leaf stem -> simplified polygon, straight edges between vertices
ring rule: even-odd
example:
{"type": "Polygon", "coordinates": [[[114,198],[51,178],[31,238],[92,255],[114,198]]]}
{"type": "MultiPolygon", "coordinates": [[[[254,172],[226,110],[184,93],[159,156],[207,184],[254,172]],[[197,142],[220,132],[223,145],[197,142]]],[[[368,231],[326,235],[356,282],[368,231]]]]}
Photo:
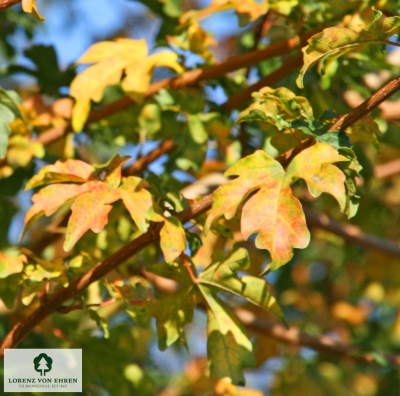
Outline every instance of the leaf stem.
{"type": "Polygon", "coordinates": [[[187,256],[185,255],[183,255],[183,262],[193,283],[197,285],[199,283],[199,279],[195,276],[190,265],[190,263],[187,256]]]}

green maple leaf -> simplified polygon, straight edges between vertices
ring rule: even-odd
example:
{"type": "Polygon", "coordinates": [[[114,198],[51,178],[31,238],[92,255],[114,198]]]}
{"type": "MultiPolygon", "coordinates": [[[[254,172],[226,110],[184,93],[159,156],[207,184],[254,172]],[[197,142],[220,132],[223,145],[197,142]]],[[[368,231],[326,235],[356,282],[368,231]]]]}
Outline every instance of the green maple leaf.
{"type": "Polygon", "coordinates": [[[253,233],[258,233],[255,243],[258,248],[267,249],[272,257],[268,269],[275,270],[287,262],[293,257],[293,248],[305,248],[309,243],[310,238],[301,204],[297,198],[293,196],[290,184],[300,178],[305,180],[312,195],[316,197],[323,192],[329,193],[337,199],[341,209],[345,210],[347,197],[344,183],[346,178],[342,171],[331,164],[340,161],[349,161],[346,157],[339,155],[335,149],[324,143],[318,143],[296,156],[285,171],[281,164],[260,150],[241,160],[226,172],[225,176],[240,176],[220,187],[213,193],[213,205],[205,225],[206,233],[221,215],[228,219],[233,218],[242,202],[245,201],[242,209],[241,222],[241,231],[244,239],[249,238],[253,233]]]}
{"type": "Polygon", "coordinates": [[[198,300],[198,292],[191,281],[186,270],[181,264],[176,264],[159,263],[147,267],[146,270],[154,273],[165,278],[172,279],[180,283],[182,288],[179,291],[160,300],[155,300],[148,304],[148,308],[151,313],[156,319],[156,323],[159,349],[164,350],[178,340],[185,344],[184,327],[193,320],[194,310],[198,300]]]}
{"type": "Polygon", "coordinates": [[[207,342],[207,353],[210,364],[210,375],[225,379],[234,384],[241,385],[245,385],[245,380],[243,374],[243,369],[254,367],[255,363],[255,359],[252,350],[252,344],[243,325],[239,320],[222,300],[213,294],[209,287],[202,285],[200,289],[207,304],[207,315],[208,319],[207,328],[208,339],[207,342]]]}
{"type": "Polygon", "coordinates": [[[186,325],[192,322],[197,299],[192,286],[189,288],[185,288],[174,294],[166,297],[162,300],[158,300],[152,303],[150,308],[152,315],[156,318],[156,322],[158,338],[158,345],[160,350],[164,350],[178,340],[185,343],[184,328],[186,325]]]}
{"type": "Polygon", "coordinates": [[[220,289],[220,291],[228,291],[247,300],[263,309],[267,310],[275,315],[285,323],[285,318],[277,302],[270,292],[269,284],[263,278],[246,275],[239,277],[237,273],[249,269],[250,263],[247,250],[243,248],[235,249],[228,257],[223,251],[218,251],[214,254],[212,263],[199,274],[200,283],[210,285],[220,289]]]}

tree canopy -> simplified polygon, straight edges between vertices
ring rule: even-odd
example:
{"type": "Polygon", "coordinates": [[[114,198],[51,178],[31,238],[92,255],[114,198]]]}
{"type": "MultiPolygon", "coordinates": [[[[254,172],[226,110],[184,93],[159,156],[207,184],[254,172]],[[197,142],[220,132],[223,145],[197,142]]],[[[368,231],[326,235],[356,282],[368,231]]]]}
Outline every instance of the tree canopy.
{"type": "MultiPolygon", "coordinates": [[[[83,348],[84,395],[267,395],[398,396],[400,391],[400,206],[399,59],[400,6],[396,1],[226,0],[124,0],[111,2],[119,16],[119,22],[101,31],[92,28],[78,0],[0,0],[0,309],[1,357],[7,348],[83,348]],[[50,40],[69,34],[77,23],[85,25],[81,40],[87,44],[82,55],[63,65],[64,51],[43,38],[45,29],[50,40]],[[58,17],[64,25],[60,32],[49,28],[58,17]]],[[[90,9],[93,18],[102,21],[107,16],[100,3],[90,9]]]]}

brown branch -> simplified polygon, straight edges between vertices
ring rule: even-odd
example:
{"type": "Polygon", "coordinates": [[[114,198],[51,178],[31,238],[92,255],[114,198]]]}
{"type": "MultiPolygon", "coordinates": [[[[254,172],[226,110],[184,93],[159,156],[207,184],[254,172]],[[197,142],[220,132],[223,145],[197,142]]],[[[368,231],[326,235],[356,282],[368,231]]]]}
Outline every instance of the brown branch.
{"type": "MultiPolygon", "coordinates": [[[[4,357],[4,349],[14,347],[28,335],[33,329],[38,324],[61,307],[67,300],[83,291],[90,284],[100,279],[148,245],[157,241],[159,237],[159,232],[161,227],[161,223],[153,223],[147,232],[129,243],[103,261],[98,263],[83,275],[70,283],[68,287],[59,290],[53,294],[37,309],[33,313],[16,324],[10,332],[5,337],[1,345],[0,358],[4,357]]],[[[207,211],[211,207],[212,197],[209,195],[178,214],[177,217],[184,223],[197,216],[207,211]]]]}
{"type": "MultiPolygon", "coordinates": [[[[306,44],[308,38],[320,30],[312,30],[314,31],[304,33],[300,38],[293,38],[270,45],[263,49],[233,57],[222,63],[199,69],[188,71],[177,77],[167,79],[151,84],[146,95],[148,97],[153,95],[163,88],[176,89],[195,85],[202,81],[217,78],[239,69],[250,66],[273,57],[285,55],[298,48],[306,44]]],[[[85,125],[95,122],[121,111],[125,110],[134,104],[134,101],[128,97],[124,97],[118,100],[91,112],[85,125]]],[[[50,129],[40,134],[37,140],[43,144],[47,145],[61,138],[72,131],[71,123],[50,129]]]]}
{"type": "Polygon", "coordinates": [[[371,249],[375,250],[398,257],[400,257],[400,245],[392,241],[369,234],[365,233],[356,226],[348,224],[346,225],[340,223],[336,221],[324,214],[319,214],[312,210],[306,206],[302,206],[305,214],[308,227],[310,228],[317,227],[333,233],[344,238],[348,243],[357,245],[367,249],[371,249]]]}
{"type": "MultiPolygon", "coordinates": [[[[339,118],[335,123],[330,126],[329,131],[341,130],[344,131],[350,126],[360,119],[367,115],[384,101],[400,89],[400,76],[391,81],[362,103],[348,113],[339,118]]],[[[279,157],[278,160],[285,166],[290,163],[293,158],[300,152],[314,143],[314,138],[312,137],[306,139],[299,145],[290,150],[279,157]]]]}
{"type": "Polygon", "coordinates": [[[298,55],[291,58],[285,61],[283,65],[274,71],[270,74],[262,78],[255,84],[246,88],[238,93],[234,95],[225,102],[222,107],[225,111],[229,112],[240,107],[243,103],[250,99],[252,93],[257,91],[266,86],[271,86],[275,84],[282,79],[294,71],[302,65],[302,55],[298,55]]]}
{"type": "Polygon", "coordinates": [[[123,172],[125,176],[134,174],[143,171],[149,164],[163,155],[167,153],[177,146],[175,144],[171,139],[167,139],[162,142],[158,147],[153,150],[148,154],[143,156],[144,157],[139,158],[128,167],[123,172]]]}
{"type": "Polygon", "coordinates": [[[23,0],[0,0],[0,12],[1,12],[21,2],[23,0]]]}
{"type": "Polygon", "coordinates": [[[400,77],[397,77],[388,83],[369,98],[350,112],[343,116],[330,127],[329,130],[341,130],[343,131],[351,125],[368,114],[377,107],[384,101],[400,89],[400,77]]]}
{"type": "MultiPolygon", "coordinates": [[[[347,345],[334,340],[327,336],[313,337],[294,328],[290,329],[286,329],[283,325],[269,322],[256,316],[254,313],[243,309],[236,309],[235,313],[243,324],[249,329],[257,333],[291,345],[306,346],[325,354],[334,355],[364,363],[375,363],[374,357],[368,353],[361,353],[360,349],[352,345],[347,345]]],[[[392,354],[385,354],[383,355],[391,364],[400,365],[400,355],[392,354]]]]}
{"type": "Polygon", "coordinates": [[[395,160],[387,162],[383,164],[376,165],[374,168],[374,174],[375,178],[380,179],[385,179],[397,174],[400,173],[400,159],[395,159],[395,160]]]}

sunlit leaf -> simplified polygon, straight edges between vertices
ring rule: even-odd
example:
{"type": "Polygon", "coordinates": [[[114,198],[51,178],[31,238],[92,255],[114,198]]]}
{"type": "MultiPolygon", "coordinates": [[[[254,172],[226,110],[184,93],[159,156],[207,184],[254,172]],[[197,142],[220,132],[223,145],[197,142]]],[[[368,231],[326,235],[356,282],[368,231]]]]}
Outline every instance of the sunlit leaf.
{"type": "Polygon", "coordinates": [[[199,20],[209,16],[215,13],[233,9],[238,14],[240,25],[243,26],[255,20],[262,15],[266,14],[268,10],[268,0],[257,1],[255,0],[213,0],[208,6],[203,8],[200,10],[194,10],[186,12],[181,18],[182,23],[192,19],[199,20]]]}
{"type": "Polygon", "coordinates": [[[286,88],[282,87],[275,89],[269,87],[265,87],[258,92],[253,94],[254,102],[244,110],[240,114],[236,122],[253,121],[261,121],[270,123],[276,126],[280,130],[290,127],[290,122],[299,118],[306,119],[313,119],[313,112],[310,104],[306,98],[301,96],[296,96],[293,92],[286,88]]]}
{"type": "Polygon", "coordinates": [[[297,79],[297,85],[303,89],[303,78],[308,68],[328,55],[330,58],[325,63],[324,67],[328,66],[330,62],[349,51],[352,47],[361,45],[377,43],[387,43],[388,38],[397,32],[400,26],[400,17],[397,16],[389,17],[384,16],[381,11],[374,10],[374,19],[371,24],[356,31],[352,29],[340,27],[332,27],[324,29],[322,32],[315,35],[308,40],[309,45],[302,49],[304,56],[304,64],[297,79]]]}
{"type": "Polygon", "coordinates": [[[331,164],[340,161],[349,161],[346,157],[340,155],[329,145],[322,143],[318,143],[298,154],[288,167],[286,172],[278,162],[261,151],[257,151],[253,154],[244,158],[226,172],[224,176],[232,176],[239,175],[239,177],[218,188],[213,195],[213,205],[205,225],[206,232],[221,215],[230,220],[236,213],[240,204],[244,201],[241,218],[241,231],[244,239],[249,238],[253,233],[258,233],[255,243],[258,248],[264,248],[268,250],[271,256],[270,269],[274,270],[289,261],[293,255],[293,248],[305,248],[309,242],[310,235],[306,225],[305,218],[300,202],[292,194],[290,184],[299,178],[304,178],[313,196],[318,196],[323,192],[327,192],[333,195],[338,201],[342,210],[346,202],[344,183],[345,177],[341,171],[331,164]]]}
{"type": "Polygon", "coordinates": [[[27,262],[27,257],[23,254],[18,256],[12,257],[8,257],[1,252],[0,253],[0,278],[5,278],[13,274],[21,273],[24,267],[24,266],[27,262]]]}
{"type": "Polygon", "coordinates": [[[148,56],[148,49],[145,39],[135,40],[124,38],[120,38],[113,41],[108,41],[95,44],[79,59],[78,63],[96,63],[87,68],[72,81],[70,93],[76,100],[73,112],[73,127],[75,131],[79,131],[83,128],[90,110],[90,101],[98,102],[102,99],[104,90],[107,86],[119,83],[124,72],[125,76],[122,81],[122,88],[135,100],[141,102],[146,94],[154,68],[158,66],[163,66],[171,68],[179,73],[183,71],[177,60],[177,55],[168,51],[164,51],[148,56]]]}
{"type": "Polygon", "coordinates": [[[78,160],[69,160],[46,166],[28,182],[27,189],[49,183],[54,183],[43,188],[31,198],[34,204],[29,210],[25,218],[25,225],[21,238],[32,225],[43,215],[49,216],[56,212],[60,207],[74,201],[71,208],[72,212],[68,225],[64,247],[66,251],[70,250],[88,229],[98,234],[108,222],[108,214],[112,208],[111,204],[121,199],[141,232],[146,232],[148,227],[148,220],[163,221],[162,216],[150,216],[153,203],[151,195],[144,187],[149,185],[141,179],[134,176],[122,179],[121,167],[130,158],[117,155],[105,164],[93,166],[78,160]],[[73,182],[81,184],[71,184],[67,182],[73,182]]]}
{"type": "Polygon", "coordinates": [[[100,232],[108,222],[108,215],[112,208],[110,204],[121,198],[118,190],[112,189],[103,183],[97,182],[91,182],[91,183],[83,186],[89,186],[90,189],[77,197],[71,207],[72,213],[68,225],[65,242],[64,243],[64,250],[69,251],[83,235],[89,229],[96,233],[100,232]]]}
{"type": "Polygon", "coordinates": [[[172,262],[182,253],[186,250],[186,239],[185,232],[180,221],[176,217],[170,216],[172,217],[165,218],[164,224],[160,232],[160,245],[163,252],[164,256],[166,262],[172,262]]]}
{"type": "Polygon", "coordinates": [[[36,18],[41,21],[43,21],[45,18],[40,15],[37,9],[36,2],[36,0],[22,0],[22,7],[23,11],[31,14],[36,18]]]}
{"type": "Polygon", "coordinates": [[[91,165],[85,162],[78,160],[69,160],[62,162],[58,161],[54,164],[45,166],[35,175],[28,181],[25,187],[26,190],[46,184],[50,184],[64,182],[83,182],[87,180],[94,171],[95,168],[91,165]]]}
{"type": "Polygon", "coordinates": [[[120,192],[121,198],[125,206],[128,210],[132,218],[141,232],[146,232],[148,227],[147,215],[150,209],[153,205],[153,201],[150,193],[144,188],[144,184],[142,179],[131,176],[124,179],[119,190],[120,192]]]}

